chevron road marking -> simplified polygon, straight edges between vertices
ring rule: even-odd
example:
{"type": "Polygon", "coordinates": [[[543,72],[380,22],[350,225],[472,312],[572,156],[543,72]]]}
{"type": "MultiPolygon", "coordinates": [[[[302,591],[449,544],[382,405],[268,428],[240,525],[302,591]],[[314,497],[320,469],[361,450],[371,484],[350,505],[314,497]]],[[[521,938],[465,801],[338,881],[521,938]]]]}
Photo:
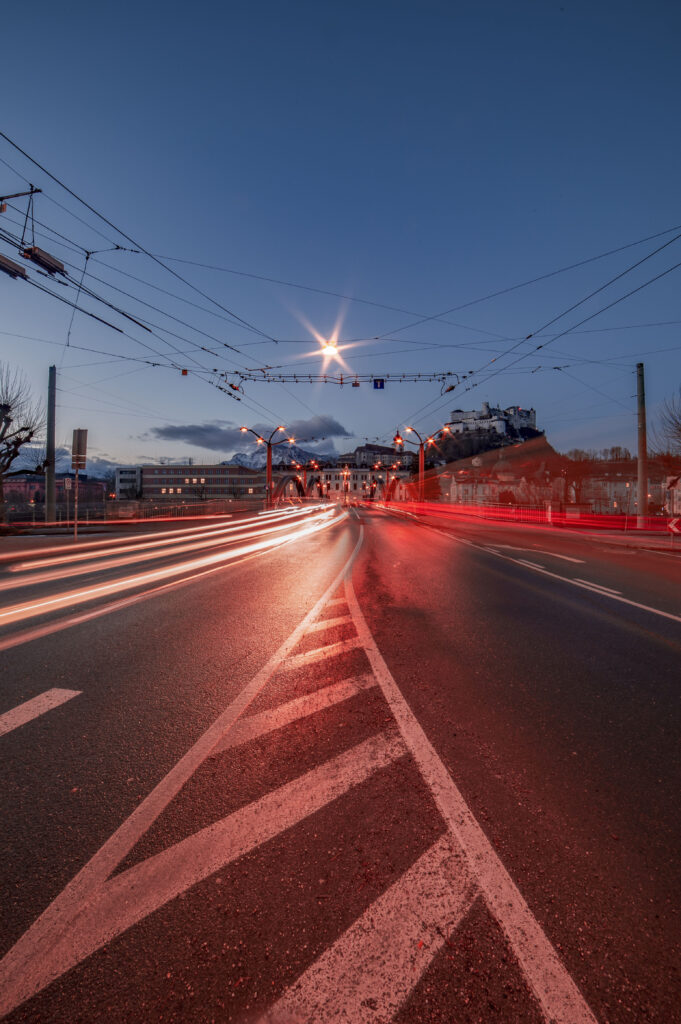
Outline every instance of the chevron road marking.
{"type": "MultiPolygon", "coordinates": [[[[98,947],[169,900],[183,878],[189,887],[206,875],[205,865],[220,855],[211,842],[215,836],[220,849],[224,848],[225,821],[198,833],[155,858],[111,879],[111,875],[236,722],[274,674],[279,670],[336,590],[355,559],[361,545],[361,536],[346,563],[322,596],[288,638],[236,698],[162,780],[0,961],[0,1014],[5,1014],[27,999],[98,947]],[[150,894],[138,891],[142,880],[159,862],[174,880],[170,889],[162,876],[150,894]],[[203,869],[197,864],[183,865],[187,850],[204,854],[203,869]],[[91,904],[99,907],[100,920],[92,920],[87,909],[91,904]],[[124,892],[126,906],[116,902],[116,893],[124,892]]],[[[382,757],[388,762],[398,755],[392,744],[379,738],[375,743],[383,743],[383,754],[377,747],[374,751],[375,771],[382,757]]],[[[361,756],[355,769],[361,774],[361,757],[369,757],[369,748],[364,744],[355,750],[361,756]]],[[[306,793],[300,793],[301,807],[306,806],[306,793]]],[[[239,819],[230,816],[232,828],[239,819]]]]}
{"type": "Polygon", "coordinates": [[[451,836],[446,835],[437,842],[381,896],[365,912],[284,994],[259,1024],[280,1024],[284,1021],[294,1021],[298,1024],[341,1021],[345,1024],[364,1024],[369,1019],[368,1006],[372,1024],[388,1024],[472,905],[478,892],[461,851],[453,845],[451,836]]]}
{"type": "Polygon", "coordinates": [[[270,732],[280,729],[289,724],[351,698],[364,690],[378,685],[372,673],[362,675],[347,679],[310,694],[256,715],[239,719],[212,752],[211,757],[233,747],[242,745],[270,732]]]}
{"type": "Polygon", "coordinates": [[[358,636],[339,641],[335,643],[290,657],[287,661],[284,667],[288,670],[294,670],[317,661],[337,656],[362,646],[362,642],[358,636]]]}
{"type": "Polygon", "coordinates": [[[361,611],[348,572],[345,582],[348,605],[371,666],[402,735],[451,833],[466,855],[470,870],[481,890],[487,906],[500,925],[546,1020],[554,1024],[596,1024],[596,1019],[478,823],[400,691],[378,648],[361,611]]]}

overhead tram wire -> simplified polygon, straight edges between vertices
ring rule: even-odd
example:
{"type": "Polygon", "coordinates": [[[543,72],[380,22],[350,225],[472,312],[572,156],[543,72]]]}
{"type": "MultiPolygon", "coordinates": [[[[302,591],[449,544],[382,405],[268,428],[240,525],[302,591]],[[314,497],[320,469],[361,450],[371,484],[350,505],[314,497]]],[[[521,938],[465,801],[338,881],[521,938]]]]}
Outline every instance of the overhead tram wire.
{"type": "Polygon", "coordinates": [[[351,295],[262,275],[204,263],[184,258],[164,255],[159,258],[212,270],[312,292],[407,315],[421,317],[415,323],[406,325],[371,339],[376,340],[388,339],[390,335],[430,321],[440,321],[452,326],[488,334],[493,333],[476,328],[444,320],[448,314],[489,300],[542,281],[607,257],[681,229],[681,224],[618,247],[517,284],[504,288],[458,305],[439,314],[426,316],[407,309],[351,295]]]}
{"type": "MultiPolygon", "coordinates": [[[[549,339],[544,344],[536,346],[532,351],[523,353],[517,356],[515,360],[495,370],[481,381],[475,381],[464,388],[464,393],[487,383],[495,377],[511,368],[541,349],[545,349],[555,341],[571,332],[611,308],[681,267],[681,261],[656,275],[647,281],[626,293],[582,320],[549,339]]],[[[439,400],[435,399],[414,413],[411,418],[414,419],[439,400]]]]}
{"type": "MultiPolygon", "coordinates": [[[[141,304],[147,306],[162,315],[198,333],[202,334],[223,347],[230,349],[233,348],[219,338],[197,327],[182,320],[173,314],[169,313],[139,297],[134,295],[96,275],[89,271],[88,276],[102,284],[115,290],[141,304]]],[[[92,297],[114,309],[122,315],[131,319],[144,329],[149,331],[149,327],[144,325],[144,321],[140,322],[106,300],[99,296],[90,289],[83,288],[81,280],[81,287],[78,291],[83,290],[92,297]]],[[[110,250],[97,250],[91,253],[83,247],[79,247],[76,251],[81,251],[85,254],[87,263],[89,257],[102,252],[115,251],[115,250],[128,251],[119,246],[115,246],[110,250]]],[[[194,344],[198,351],[210,351],[210,354],[223,358],[227,357],[211,350],[207,350],[205,346],[200,346],[181,335],[174,335],[189,344],[194,344]]],[[[11,239],[8,233],[6,240],[11,244],[19,246],[19,242],[18,238],[11,239]]],[[[68,260],[64,260],[64,264],[70,268],[75,270],[80,269],[68,260]]],[[[159,330],[163,330],[169,333],[168,329],[156,324],[151,324],[159,330]]],[[[237,366],[245,368],[245,364],[240,364],[234,360],[230,360],[237,366]]],[[[224,318],[219,314],[211,314],[219,316],[227,322],[232,323],[225,316],[224,318]]],[[[169,346],[177,352],[180,351],[174,346],[169,346]]],[[[164,339],[159,339],[166,344],[170,344],[164,339]]],[[[105,264],[101,264],[109,269],[113,269],[105,264]]],[[[16,223],[10,217],[9,222],[16,223]]],[[[4,236],[1,230],[0,232],[0,237],[4,236]]],[[[59,282],[63,284],[68,284],[65,282],[59,282]]],[[[194,306],[197,304],[189,303],[194,306]]],[[[75,316],[75,307],[73,316],[75,316]]],[[[134,275],[126,275],[132,277],[134,275]]],[[[68,282],[70,285],[73,282],[68,282]]],[[[146,323],[152,323],[148,321],[146,323]]],[[[63,238],[64,236],[59,236],[63,238]]],[[[77,306],[77,298],[76,303],[77,306]]]]}
{"type": "Polygon", "coordinates": [[[147,250],[144,246],[118,227],[86,201],[24,150],[5,133],[0,130],[0,136],[23,156],[92,213],[174,277],[201,296],[221,309],[244,327],[275,343],[276,339],[238,315],[184,278],[160,259],[147,250]]]}

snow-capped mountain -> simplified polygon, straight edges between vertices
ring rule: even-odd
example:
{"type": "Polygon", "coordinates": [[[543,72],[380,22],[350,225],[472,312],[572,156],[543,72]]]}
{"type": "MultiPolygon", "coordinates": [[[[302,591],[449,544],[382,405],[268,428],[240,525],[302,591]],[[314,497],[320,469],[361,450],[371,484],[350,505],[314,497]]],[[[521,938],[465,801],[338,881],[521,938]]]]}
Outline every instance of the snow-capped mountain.
{"type": "MultiPolygon", "coordinates": [[[[295,444],[285,444],[272,447],[272,459],[273,465],[289,464],[293,462],[298,462],[304,465],[311,460],[335,464],[335,458],[328,455],[322,455],[316,452],[305,449],[295,444]]],[[[266,449],[264,445],[259,445],[251,451],[237,453],[224,464],[233,464],[252,469],[264,469],[266,462],[266,449]]]]}

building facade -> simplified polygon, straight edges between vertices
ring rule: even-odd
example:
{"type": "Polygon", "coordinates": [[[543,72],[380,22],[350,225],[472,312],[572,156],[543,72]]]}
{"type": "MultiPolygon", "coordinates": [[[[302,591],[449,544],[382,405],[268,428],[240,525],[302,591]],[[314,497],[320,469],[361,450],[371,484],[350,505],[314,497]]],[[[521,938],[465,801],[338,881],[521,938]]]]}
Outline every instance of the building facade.
{"type": "Polygon", "coordinates": [[[236,465],[215,465],[176,464],[172,465],[144,465],[139,467],[141,476],[141,496],[143,500],[164,501],[180,503],[193,502],[215,498],[253,499],[264,498],[265,490],[265,476],[262,471],[252,470],[236,465]]]}
{"type": "Polygon", "coordinates": [[[488,402],[483,402],[480,410],[467,411],[456,409],[451,411],[451,419],[448,424],[451,433],[455,434],[470,431],[492,431],[500,435],[514,434],[528,428],[536,430],[536,413],[534,409],[527,409],[517,406],[512,406],[505,409],[490,406],[488,402]]]}

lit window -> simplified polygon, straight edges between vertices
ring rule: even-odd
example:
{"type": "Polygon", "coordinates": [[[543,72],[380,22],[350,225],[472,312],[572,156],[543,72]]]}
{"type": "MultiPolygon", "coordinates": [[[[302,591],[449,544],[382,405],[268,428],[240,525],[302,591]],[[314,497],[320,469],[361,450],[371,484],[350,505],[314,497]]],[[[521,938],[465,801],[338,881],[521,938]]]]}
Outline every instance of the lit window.
{"type": "Polygon", "coordinates": [[[178,486],[177,491],[178,494],[182,492],[182,488],[178,486]]]}
{"type": "Polygon", "coordinates": [[[200,478],[200,482],[201,484],[205,484],[205,478],[200,478]]]}
{"type": "Polygon", "coordinates": [[[189,478],[185,478],[184,481],[185,484],[188,484],[189,482],[189,478]]]}
{"type": "Polygon", "coordinates": [[[174,493],[174,488],[172,487],[170,488],[169,489],[169,493],[172,494],[174,493]]]}
{"type": "Polygon", "coordinates": [[[253,488],[251,487],[249,488],[248,489],[248,493],[251,494],[253,493],[253,488]]]}
{"type": "Polygon", "coordinates": [[[161,493],[164,494],[166,493],[166,488],[161,488],[161,493]]]}
{"type": "Polygon", "coordinates": [[[197,478],[192,478],[192,483],[195,484],[197,483],[197,478]]]}

